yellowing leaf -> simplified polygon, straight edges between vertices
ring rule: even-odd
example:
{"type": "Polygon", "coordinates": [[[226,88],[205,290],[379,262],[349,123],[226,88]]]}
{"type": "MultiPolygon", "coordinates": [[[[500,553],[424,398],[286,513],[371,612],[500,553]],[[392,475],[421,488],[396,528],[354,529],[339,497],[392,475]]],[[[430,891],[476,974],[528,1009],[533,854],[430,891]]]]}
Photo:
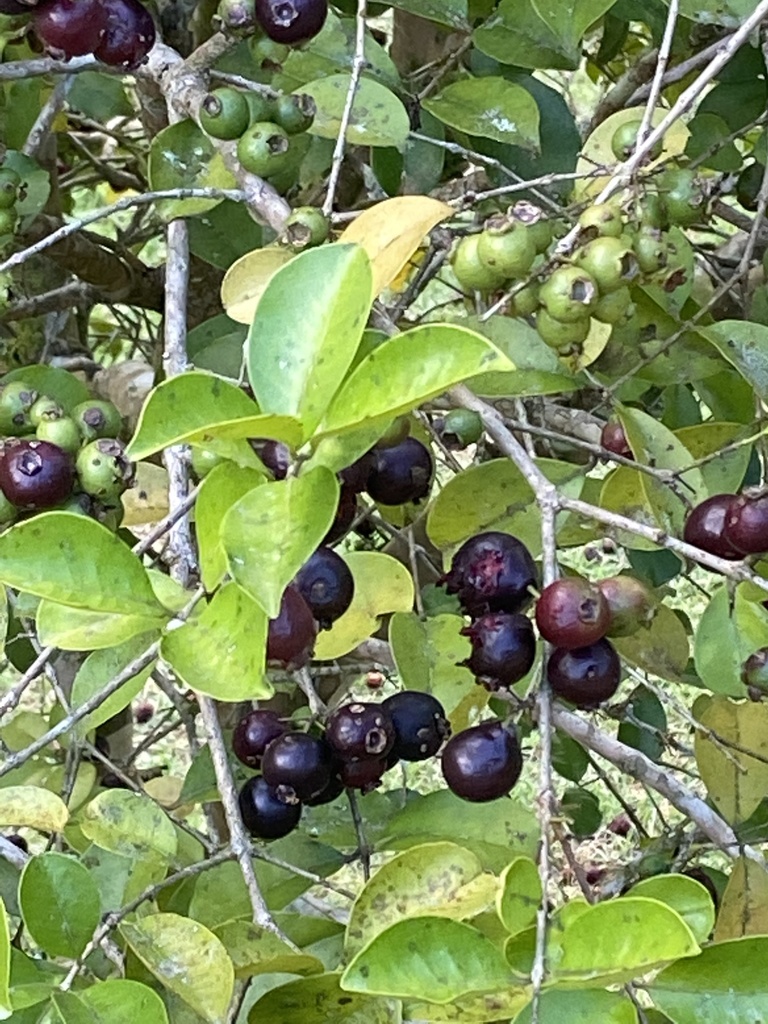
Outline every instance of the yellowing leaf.
{"type": "Polygon", "coordinates": [[[356,242],[366,249],[372,264],[374,287],[374,295],[378,295],[396,279],[416,251],[425,235],[436,225],[454,212],[451,206],[426,196],[401,196],[385,200],[364,211],[346,228],[340,237],[340,242],[356,242]]]}
{"type": "Polygon", "coordinates": [[[60,797],[46,789],[35,786],[10,786],[0,789],[0,826],[27,827],[38,829],[45,832],[60,832],[67,822],[69,815],[68,809],[60,797]]]}
{"type": "Polygon", "coordinates": [[[234,262],[226,272],[221,288],[221,296],[222,304],[229,317],[239,323],[250,325],[260,298],[273,274],[293,257],[290,251],[274,247],[251,251],[234,262]]]}
{"type": "Polygon", "coordinates": [[[162,467],[146,462],[142,462],[137,465],[135,485],[127,490],[122,497],[122,501],[124,512],[123,525],[127,527],[155,523],[167,515],[169,508],[167,471],[162,467]]]}
{"type": "Polygon", "coordinates": [[[765,935],[768,931],[768,869],[753,861],[744,857],[738,859],[734,864],[723,896],[714,934],[714,942],[720,942],[748,935],[765,935]]]}

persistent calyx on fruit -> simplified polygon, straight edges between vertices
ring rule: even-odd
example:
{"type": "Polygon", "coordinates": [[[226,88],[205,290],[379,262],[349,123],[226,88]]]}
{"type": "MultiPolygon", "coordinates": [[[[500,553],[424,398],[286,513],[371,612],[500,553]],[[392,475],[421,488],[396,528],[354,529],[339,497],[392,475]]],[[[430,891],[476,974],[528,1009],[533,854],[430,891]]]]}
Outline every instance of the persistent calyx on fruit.
{"type": "Polygon", "coordinates": [[[116,501],[125,490],[133,484],[135,473],[135,467],[125,455],[125,448],[119,440],[112,438],[102,438],[85,445],[78,453],[76,463],[78,479],[82,490],[93,497],[108,503],[116,501]]]}
{"type": "Polygon", "coordinates": [[[453,557],[450,569],[440,580],[448,592],[457,595],[464,611],[473,616],[479,616],[491,611],[513,613],[522,611],[531,603],[533,590],[538,586],[538,574],[534,561],[525,545],[514,536],[497,531],[489,531],[474,536],[461,545],[453,557]]]}
{"type": "Polygon", "coordinates": [[[287,732],[268,743],[262,756],[261,763],[262,774],[267,783],[274,787],[278,797],[288,803],[311,799],[318,796],[330,782],[332,772],[333,758],[331,749],[325,740],[300,732],[287,732]]]}
{"type": "Polygon", "coordinates": [[[323,26],[328,12],[328,0],[255,0],[255,12],[257,21],[266,35],[275,42],[292,45],[308,41],[319,33],[323,26]]]}
{"type": "Polygon", "coordinates": [[[484,802],[497,799],[508,794],[516,783],[522,771],[522,755],[516,733],[513,727],[498,721],[488,721],[467,729],[453,736],[444,747],[441,760],[442,773],[450,790],[463,799],[474,802],[484,802]]]}

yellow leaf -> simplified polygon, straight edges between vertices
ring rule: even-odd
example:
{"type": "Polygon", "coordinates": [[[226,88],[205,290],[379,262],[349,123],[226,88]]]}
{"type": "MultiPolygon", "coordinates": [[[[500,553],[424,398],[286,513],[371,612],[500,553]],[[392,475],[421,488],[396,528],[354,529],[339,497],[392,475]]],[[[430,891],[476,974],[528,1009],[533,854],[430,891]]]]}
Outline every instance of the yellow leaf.
{"type": "Polygon", "coordinates": [[[167,472],[164,468],[145,462],[137,463],[137,470],[135,486],[127,490],[122,497],[124,513],[123,525],[129,527],[157,522],[169,513],[168,484],[167,472]]]}
{"type": "Polygon", "coordinates": [[[402,196],[385,200],[364,211],[347,227],[339,238],[339,242],[354,242],[359,244],[367,251],[372,264],[374,285],[373,294],[377,295],[395,281],[416,251],[425,235],[436,225],[454,212],[450,206],[432,198],[423,196],[402,196]]]}
{"type": "Polygon", "coordinates": [[[257,305],[272,276],[294,256],[290,251],[275,247],[269,247],[250,252],[235,261],[225,274],[221,289],[221,297],[224,308],[229,317],[239,323],[250,325],[253,319],[257,305]]]}
{"type": "Polygon", "coordinates": [[[746,858],[739,858],[734,864],[722,899],[722,903],[717,919],[714,936],[715,943],[746,936],[768,933],[768,870],[755,862],[746,858]]]}
{"type": "Polygon", "coordinates": [[[57,832],[63,829],[69,817],[68,809],[59,796],[49,790],[33,786],[10,786],[0,790],[0,826],[25,826],[48,832],[57,832]]]}

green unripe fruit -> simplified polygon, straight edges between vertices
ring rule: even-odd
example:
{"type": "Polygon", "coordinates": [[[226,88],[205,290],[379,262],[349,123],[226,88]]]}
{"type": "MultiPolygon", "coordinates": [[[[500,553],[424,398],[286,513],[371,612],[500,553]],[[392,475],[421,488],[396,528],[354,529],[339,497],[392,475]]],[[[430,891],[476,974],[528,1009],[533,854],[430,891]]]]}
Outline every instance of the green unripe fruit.
{"type": "Polygon", "coordinates": [[[243,36],[252,34],[258,27],[255,10],[255,0],[220,0],[217,12],[217,16],[225,30],[233,34],[243,36]]]}
{"type": "Polygon", "coordinates": [[[224,461],[223,457],[208,449],[196,446],[192,446],[191,451],[191,467],[196,477],[200,480],[204,479],[215,467],[224,461]]]}
{"type": "Polygon", "coordinates": [[[582,230],[582,237],[585,242],[593,239],[599,236],[620,237],[624,227],[624,218],[621,206],[617,203],[608,202],[591,206],[582,212],[578,223],[582,230]]]}
{"type": "Polygon", "coordinates": [[[763,164],[755,162],[742,170],[736,184],[736,199],[744,209],[754,212],[758,205],[758,195],[764,179],[766,169],[763,164]]]}
{"type": "Polygon", "coordinates": [[[38,398],[38,393],[22,381],[10,381],[0,388],[0,435],[15,436],[21,436],[32,431],[33,425],[30,415],[33,406],[38,398]]]}
{"type": "Polygon", "coordinates": [[[15,206],[8,208],[0,208],[0,237],[11,235],[14,233],[18,220],[18,215],[15,206]]]}
{"type": "Polygon", "coordinates": [[[134,466],[125,456],[124,447],[120,441],[108,438],[101,438],[85,445],[79,452],[76,462],[76,471],[83,491],[96,499],[109,504],[115,502],[128,486],[132,485],[134,477],[134,466]]]}
{"type": "Polygon", "coordinates": [[[552,225],[540,207],[525,200],[520,200],[508,208],[507,215],[514,223],[526,228],[538,254],[545,252],[551,244],[553,236],[552,225]]]}
{"type": "Polygon", "coordinates": [[[274,109],[274,99],[262,92],[251,90],[244,94],[248,106],[250,123],[272,121],[274,109]]]}
{"type": "Polygon", "coordinates": [[[669,217],[663,197],[655,192],[646,192],[639,201],[637,209],[637,214],[640,226],[664,230],[669,227],[669,217]]]}
{"type": "Polygon", "coordinates": [[[540,288],[539,297],[549,316],[565,323],[574,323],[587,320],[598,299],[598,288],[590,274],[578,266],[562,266],[553,271],[548,279],[540,288]]]}
{"type": "Polygon", "coordinates": [[[610,324],[618,324],[633,314],[634,308],[628,287],[623,287],[614,291],[601,296],[592,313],[593,317],[602,322],[610,324]]]}
{"type": "Polygon", "coordinates": [[[694,171],[683,168],[670,168],[659,176],[658,184],[660,192],[663,196],[670,222],[683,227],[702,222],[705,217],[706,198],[694,171]]]}
{"type": "Polygon", "coordinates": [[[29,417],[32,425],[36,428],[40,422],[46,419],[54,419],[62,417],[64,413],[62,409],[56,401],[46,396],[41,396],[32,406],[29,413],[29,417]]]}
{"type": "Polygon", "coordinates": [[[283,241],[294,250],[299,251],[320,245],[327,240],[330,230],[330,221],[318,207],[305,206],[295,208],[286,221],[283,236],[283,241]]]}
{"type": "Polygon", "coordinates": [[[578,350],[588,336],[591,324],[588,316],[577,321],[566,323],[551,316],[545,307],[538,311],[536,318],[536,328],[542,339],[546,344],[564,354],[578,350]]]}
{"type": "Polygon", "coordinates": [[[38,424],[36,430],[37,439],[48,441],[69,452],[74,455],[78,453],[82,442],[81,434],[77,424],[71,417],[61,416],[43,418],[38,424]]]}
{"type": "Polygon", "coordinates": [[[101,438],[116,438],[122,430],[122,419],[118,410],[113,403],[103,400],[92,399],[77,405],[72,411],[72,417],[76,423],[84,441],[88,442],[101,438]]]}
{"type": "Polygon", "coordinates": [[[498,215],[489,219],[478,238],[477,253],[481,261],[507,279],[523,277],[528,274],[536,256],[536,248],[532,237],[528,230],[503,215],[498,215]]]}
{"type": "Polygon", "coordinates": [[[290,47],[272,40],[265,36],[250,38],[249,45],[252,59],[259,69],[263,71],[274,72],[279,71],[291,52],[290,47]]]}
{"type": "Polygon", "coordinates": [[[0,167],[0,209],[6,210],[14,207],[19,197],[19,190],[21,183],[21,179],[19,175],[9,167],[0,167]]]}
{"type": "Polygon", "coordinates": [[[667,238],[660,230],[648,227],[642,227],[636,234],[633,241],[633,249],[637,259],[640,271],[644,274],[649,275],[654,274],[663,269],[669,261],[670,251],[669,242],[667,238]]]}
{"type": "Polygon", "coordinates": [[[459,408],[449,411],[444,418],[441,434],[443,441],[448,447],[462,449],[479,441],[482,436],[484,429],[482,419],[478,413],[468,409],[459,408]]]}
{"type": "Polygon", "coordinates": [[[8,525],[14,521],[18,513],[18,509],[13,505],[0,489],[0,526],[4,526],[8,525]]]}
{"type": "Polygon", "coordinates": [[[596,283],[600,292],[604,294],[625,286],[636,278],[639,272],[637,257],[624,238],[602,237],[591,241],[577,253],[575,260],[576,265],[588,273],[596,283]]]}
{"type": "Polygon", "coordinates": [[[286,168],[288,161],[289,138],[286,132],[276,124],[270,121],[254,122],[240,138],[237,145],[237,156],[242,167],[248,172],[264,178],[277,174],[286,168]]]}
{"type": "MultiPolygon", "coordinates": [[[[617,160],[627,160],[636,149],[638,134],[643,122],[639,119],[633,119],[625,122],[617,128],[611,140],[611,149],[617,160]]],[[[657,142],[652,149],[648,159],[655,160],[660,156],[663,148],[661,142],[657,142]]]]}
{"type": "Polygon", "coordinates": [[[267,179],[280,194],[284,195],[297,185],[300,178],[301,166],[311,144],[311,139],[308,134],[305,133],[288,137],[288,148],[285,166],[279,172],[267,175],[267,179]]]}
{"type": "Polygon", "coordinates": [[[532,282],[515,293],[511,300],[510,315],[520,317],[527,317],[533,315],[540,305],[539,286],[536,282],[532,282]]]}
{"type": "Polygon", "coordinates": [[[10,167],[4,165],[0,167],[0,190],[6,185],[10,185],[17,191],[21,187],[22,179],[18,173],[10,167]]]}
{"type": "Polygon", "coordinates": [[[240,137],[246,130],[250,122],[250,113],[248,101],[243,93],[231,87],[222,87],[214,90],[203,99],[199,113],[200,125],[207,134],[214,138],[224,140],[233,140],[240,137]]]}
{"type": "Polygon", "coordinates": [[[475,234],[466,236],[460,240],[454,251],[452,258],[453,270],[460,286],[463,290],[486,292],[499,289],[504,283],[505,277],[481,260],[478,250],[479,235],[475,234]]]}
{"type": "Polygon", "coordinates": [[[280,95],[273,103],[273,120],[289,135],[299,134],[308,130],[313,123],[317,110],[314,98],[310,94],[280,95]]]}

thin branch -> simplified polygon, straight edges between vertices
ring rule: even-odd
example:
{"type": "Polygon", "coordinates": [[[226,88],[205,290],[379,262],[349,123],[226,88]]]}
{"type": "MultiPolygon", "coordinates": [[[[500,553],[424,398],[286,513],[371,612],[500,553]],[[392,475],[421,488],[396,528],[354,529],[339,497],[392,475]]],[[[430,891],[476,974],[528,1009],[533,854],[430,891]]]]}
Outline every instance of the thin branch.
{"type": "Polygon", "coordinates": [[[637,143],[641,144],[650,130],[654,113],[662,90],[664,77],[670,57],[679,10],[679,0],[669,0],[669,7],[665,29],[657,60],[655,72],[652,81],[648,99],[637,138],[637,143]]]}
{"type": "Polygon", "coordinates": [[[51,131],[55,118],[63,107],[74,82],[74,76],[67,75],[57,81],[52,93],[42,107],[32,127],[22,148],[23,155],[36,159],[41,148],[51,131]]]}
{"type": "Polygon", "coordinates": [[[366,65],[365,44],[367,0],[358,0],[356,19],[356,40],[349,85],[333,155],[326,196],[322,209],[327,217],[332,211],[345,153],[346,135],[351,119],[352,112],[362,72],[366,65]]]}

